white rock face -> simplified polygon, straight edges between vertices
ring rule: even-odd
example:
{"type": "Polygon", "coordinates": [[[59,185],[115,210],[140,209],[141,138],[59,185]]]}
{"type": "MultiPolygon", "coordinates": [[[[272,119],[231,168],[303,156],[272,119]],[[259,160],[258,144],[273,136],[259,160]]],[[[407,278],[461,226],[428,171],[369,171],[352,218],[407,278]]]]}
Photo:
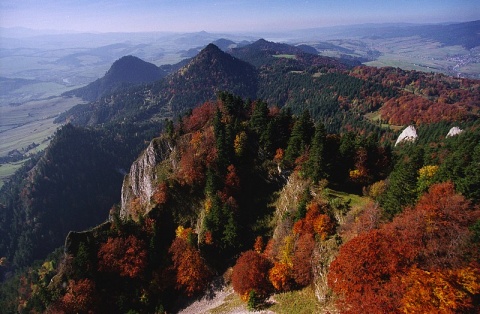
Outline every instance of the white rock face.
{"type": "Polygon", "coordinates": [[[447,135],[445,136],[448,137],[454,136],[458,135],[464,131],[462,130],[458,127],[452,127],[449,131],[447,135]]]}
{"type": "Polygon", "coordinates": [[[155,191],[158,179],[156,171],[157,164],[168,157],[174,149],[168,140],[164,140],[154,139],[146,149],[132,165],[129,173],[124,179],[122,187],[120,217],[125,220],[131,215],[131,204],[134,199],[138,199],[141,205],[145,208],[147,213],[151,209],[150,202],[151,198],[155,191]]]}
{"type": "Polygon", "coordinates": [[[414,126],[411,125],[404,129],[398,138],[395,144],[395,146],[400,143],[403,142],[414,142],[418,137],[416,130],[414,126]]]}

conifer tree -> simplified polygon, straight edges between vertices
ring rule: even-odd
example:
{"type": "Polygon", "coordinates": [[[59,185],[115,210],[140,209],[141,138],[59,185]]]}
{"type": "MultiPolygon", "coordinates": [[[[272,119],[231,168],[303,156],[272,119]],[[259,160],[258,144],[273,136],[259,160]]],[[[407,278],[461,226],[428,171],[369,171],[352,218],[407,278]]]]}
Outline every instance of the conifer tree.
{"type": "Polygon", "coordinates": [[[325,128],[323,124],[319,123],[316,127],[314,136],[312,142],[311,148],[309,154],[309,158],[307,162],[305,171],[307,176],[311,178],[314,182],[318,182],[321,178],[326,178],[326,168],[324,154],[324,150],[326,134],[325,128]]]}
{"type": "Polygon", "coordinates": [[[423,159],[423,149],[414,149],[413,154],[407,159],[396,164],[389,178],[389,183],[385,192],[380,199],[380,203],[387,218],[391,219],[397,214],[401,212],[405,206],[413,205],[417,197],[417,184],[418,170],[421,168],[423,159]]]}
{"type": "Polygon", "coordinates": [[[290,163],[293,164],[298,156],[299,157],[308,146],[310,144],[312,136],[315,130],[310,114],[306,109],[296,122],[295,122],[288,144],[285,154],[285,160],[290,163]]]}

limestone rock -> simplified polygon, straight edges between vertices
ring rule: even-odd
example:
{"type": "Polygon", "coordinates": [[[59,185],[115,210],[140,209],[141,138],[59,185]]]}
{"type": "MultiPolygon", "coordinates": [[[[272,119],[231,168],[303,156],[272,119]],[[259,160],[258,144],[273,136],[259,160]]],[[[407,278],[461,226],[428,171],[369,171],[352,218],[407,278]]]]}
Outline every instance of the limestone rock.
{"type": "Polygon", "coordinates": [[[140,207],[146,209],[144,214],[152,209],[151,200],[158,183],[158,177],[156,169],[158,164],[169,157],[174,149],[170,140],[165,138],[158,138],[151,141],[149,145],[136,161],[131,166],[129,174],[125,176],[122,187],[120,217],[122,219],[126,219],[132,216],[132,201],[139,202],[140,207]]]}
{"type": "Polygon", "coordinates": [[[417,138],[418,136],[415,128],[412,124],[402,131],[395,144],[395,146],[400,143],[403,142],[414,142],[417,138]]]}
{"type": "Polygon", "coordinates": [[[452,127],[449,131],[447,135],[446,136],[446,137],[450,137],[458,135],[462,133],[464,131],[462,130],[458,127],[452,127]]]}

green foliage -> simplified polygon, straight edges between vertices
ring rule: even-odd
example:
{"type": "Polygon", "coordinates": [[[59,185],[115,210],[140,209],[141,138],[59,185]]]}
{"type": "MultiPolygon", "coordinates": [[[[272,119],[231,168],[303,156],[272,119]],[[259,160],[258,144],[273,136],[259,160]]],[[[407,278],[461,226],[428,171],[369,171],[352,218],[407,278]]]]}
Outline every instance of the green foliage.
{"type": "Polygon", "coordinates": [[[259,300],[258,299],[256,293],[254,289],[252,289],[249,293],[247,303],[247,307],[249,311],[254,311],[257,309],[259,300]]]}
{"type": "Polygon", "coordinates": [[[414,148],[412,147],[413,151],[410,151],[410,157],[403,159],[396,164],[389,178],[389,182],[385,192],[380,199],[380,203],[384,211],[385,216],[390,219],[402,211],[405,206],[413,205],[418,197],[417,183],[418,171],[421,167],[423,163],[423,150],[414,148]]]}
{"type": "Polygon", "coordinates": [[[309,111],[304,111],[294,124],[292,131],[285,154],[285,161],[291,164],[294,164],[295,160],[303,153],[310,143],[315,130],[309,111]]]}
{"type": "Polygon", "coordinates": [[[316,182],[327,177],[326,169],[327,170],[329,165],[326,165],[326,160],[324,151],[325,149],[326,132],[323,124],[319,123],[316,127],[314,136],[312,140],[312,144],[309,153],[309,157],[307,162],[305,166],[305,174],[309,177],[315,182],[316,182]]]}

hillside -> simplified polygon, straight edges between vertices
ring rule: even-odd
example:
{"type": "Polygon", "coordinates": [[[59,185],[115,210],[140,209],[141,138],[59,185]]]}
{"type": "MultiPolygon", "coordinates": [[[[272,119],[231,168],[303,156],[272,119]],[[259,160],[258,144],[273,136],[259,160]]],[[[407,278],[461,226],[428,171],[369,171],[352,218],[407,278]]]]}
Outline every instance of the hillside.
{"type": "Polygon", "coordinates": [[[213,277],[231,269],[223,284],[231,284],[235,292],[254,309],[272,294],[314,286],[310,301],[316,309],[348,309],[349,304],[355,304],[358,313],[374,308],[391,312],[413,305],[418,310],[434,306],[436,301],[424,301],[416,296],[416,289],[425,289],[436,298],[436,287],[447,287],[451,293],[468,290],[456,299],[441,299],[443,306],[450,310],[453,301],[467,311],[478,309],[476,282],[480,279],[477,266],[478,250],[464,249],[478,247],[478,185],[479,138],[478,124],[458,135],[434,144],[404,146],[394,154],[374,138],[348,133],[341,135],[327,134],[322,123],[314,124],[307,112],[298,117],[268,109],[267,104],[259,101],[250,103],[223,92],[215,102],[207,102],[196,108],[170,131],[155,138],[133,164],[122,186],[122,203],[110,212],[108,222],[90,231],[70,233],[66,241],[66,257],[54,262],[60,265],[59,270],[37,270],[49,273],[46,277],[27,276],[24,285],[37,285],[35,290],[23,289],[24,309],[74,311],[152,312],[157,311],[177,312],[208,288],[213,277]],[[366,198],[336,191],[332,187],[364,188],[366,198]],[[429,286],[409,285],[417,280],[436,280],[429,286]],[[346,300],[331,296],[330,288],[335,294],[345,294],[346,300]],[[449,226],[431,230],[430,223],[449,226]],[[357,293],[354,285],[361,285],[365,292],[357,293]],[[374,290],[381,301],[369,294],[374,290]],[[41,294],[49,296],[36,303],[41,294]],[[282,131],[287,131],[284,138],[277,135],[282,131]],[[391,246],[400,238],[401,245],[391,246]]]}
{"type": "Polygon", "coordinates": [[[167,72],[151,63],[146,62],[134,56],[125,56],[114,62],[110,68],[103,77],[98,79],[84,87],[69,91],[63,94],[65,96],[77,96],[89,101],[94,101],[120,90],[135,85],[152,82],[160,79],[167,75],[167,72]]]}

